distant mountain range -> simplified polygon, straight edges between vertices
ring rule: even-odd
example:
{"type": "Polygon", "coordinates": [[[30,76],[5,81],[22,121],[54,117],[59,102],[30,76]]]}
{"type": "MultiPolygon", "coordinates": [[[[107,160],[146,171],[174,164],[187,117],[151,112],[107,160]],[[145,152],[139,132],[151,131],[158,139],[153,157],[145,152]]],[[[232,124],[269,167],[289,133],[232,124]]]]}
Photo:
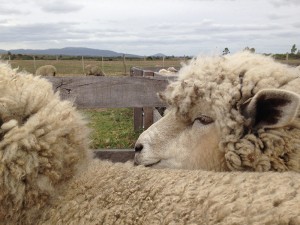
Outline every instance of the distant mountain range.
{"type": "MultiPolygon", "coordinates": [[[[123,53],[120,53],[108,50],[102,50],[89,48],[79,47],[64,47],[66,48],[56,49],[46,49],[42,50],[28,49],[22,49],[2,50],[0,48],[0,54],[5,54],[9,51],[13,54],[34,55],[57,55],[78,56],[95,56],[102,57],[100,56],[107,57],[119,57],[124,55],[125,54],[126,57],[144,57],[138,55],[123,53]]],[[[159,53],[152,56],[161,57],[166,56],[160,53],[159,53]]]]}

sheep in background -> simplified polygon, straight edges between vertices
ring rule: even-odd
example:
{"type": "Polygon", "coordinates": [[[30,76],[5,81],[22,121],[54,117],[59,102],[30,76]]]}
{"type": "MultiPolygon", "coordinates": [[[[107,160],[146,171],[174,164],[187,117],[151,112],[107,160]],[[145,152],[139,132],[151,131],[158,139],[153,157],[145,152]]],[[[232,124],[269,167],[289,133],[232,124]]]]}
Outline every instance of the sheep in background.
{"type": "Polygon", "coordinates": [[[88,77],[88,75],[101,76],[105,76],[104,72],[103,72],[99,66],[86,65],[85,68],[85,72],[88,77]]]}
{"type": "Polygon", "coordinates": [[[89,132],[84,119],[68,101],[61,101],[58,94],[54,94],[51,85],[46,79],[30,75],[20,76],[6,64],[0,64],[0,211],[0,224],[11,225],[46,225],[83,224],[87,225],[106,224],[206,224],[210,225],[221,224],[300,224],[299,204],[300,200],[300,174],[291,172],[283,173],[248,173],[244,172],[218,173],[202,171],[172,170],[156,170],[139,166],[135,168],[132,163],[118,164],[91,159],[88,155],[89,132]]]}
{"type": "Polygon", "coordinates": [[[170,84],[164,93],[159,94],[161,98],[169,107],[165,116],[141,134],[136,143],[135,163],[156,168],[175,168],[200,169],[222,171],[242,171],[246,170],[255,171],[284,171],[291,170],[300,172],[300,123],[299,114],[300,96],[300,78],[299,70],[293,67],[275,62],[273,58],[247,52],[243,52],[231,55],[210,57],[200,57],[193,60],[179,71],[178,80],[170,84]]]}
{"type": "Polygon", "coordinates": [[[46,65],[42,66],[37,69],[35,74],[37,75],[48,76],[55,76],[57,72],[56,68],[52,65],[46,65]]]}
{"type": "Polygon", "coordinates": [[[159,74],[164,75],[174,75],[179,71],[173,67],[169,67],[168,69],[160,69],[158,72],[159,74]]]}

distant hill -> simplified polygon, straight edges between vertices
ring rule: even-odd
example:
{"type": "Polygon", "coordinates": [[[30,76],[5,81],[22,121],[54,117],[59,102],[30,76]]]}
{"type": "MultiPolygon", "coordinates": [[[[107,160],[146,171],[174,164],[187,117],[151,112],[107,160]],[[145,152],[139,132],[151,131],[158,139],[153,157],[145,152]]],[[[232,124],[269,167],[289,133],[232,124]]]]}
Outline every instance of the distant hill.
{"type": "Polygon", "coordinates": [[[34,55],[58,55],[77,56],[95,56],[102,57],[100,56],[107,57],[118,57],[123,56],[123,54],[127,57],[140,57],[142,56],[132,54],[114,52],[115,51],[106,50],[102,50],[89,48],[79,47],[65,47],[67,48],[55,49],[46,49],[42,50],[26,49],[22,49],[2,50],[0,48],[0,54],[3,54],[8,52],[8,51],[12,53],[13,54],[34,55]]]}
{"type": "Polygon", "coordinates": [[[165,57],[167,56],[161,53],[158,53],[151,56],[156,57],[165,57]]]}

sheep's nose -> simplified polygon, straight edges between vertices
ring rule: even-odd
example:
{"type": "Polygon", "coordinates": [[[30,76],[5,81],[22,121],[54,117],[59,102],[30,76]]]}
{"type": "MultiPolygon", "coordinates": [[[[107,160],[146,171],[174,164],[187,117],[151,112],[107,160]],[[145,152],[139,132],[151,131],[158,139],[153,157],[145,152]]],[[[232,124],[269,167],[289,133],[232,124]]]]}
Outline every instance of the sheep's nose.
{"type": "Polygon", "coordinates": [[[140,144],[136,144],[135,147],[135,152],[141,152],[143,148],[143,145],[139,143],[140,144]]]}

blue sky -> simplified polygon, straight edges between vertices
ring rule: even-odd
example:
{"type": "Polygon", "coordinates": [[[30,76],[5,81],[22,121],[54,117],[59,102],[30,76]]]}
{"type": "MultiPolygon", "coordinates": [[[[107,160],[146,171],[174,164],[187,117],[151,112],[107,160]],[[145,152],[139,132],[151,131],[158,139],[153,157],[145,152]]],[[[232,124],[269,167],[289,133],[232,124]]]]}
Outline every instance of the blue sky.
{"type": "Polygon", "coordinates": [[[288,53],[294,43],[300,48],[300,0],[162,0],[87,0],[83,1],[69,0],[0,0],[0,49],[40,49],[70,47],[87,47],[141,55],[150,55],[158,53],[163,53],[167,55],[193,55],[219,53],[227,46],[232,53],[241,50],[247,46],[255,48],[258,53],[288,53]]]}

